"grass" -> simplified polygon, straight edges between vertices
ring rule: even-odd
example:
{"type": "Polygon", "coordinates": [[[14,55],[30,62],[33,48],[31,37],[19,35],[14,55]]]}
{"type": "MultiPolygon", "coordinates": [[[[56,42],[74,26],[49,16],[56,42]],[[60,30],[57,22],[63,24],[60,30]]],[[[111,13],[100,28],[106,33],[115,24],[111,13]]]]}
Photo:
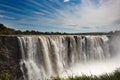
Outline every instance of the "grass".
{"type": "Polygon", "coordinates": [[[6,70],[7,71],[0,71],[0,80],[20,80],[16,78],[16,76],[17,74],[13,76],[11,76],[10,72],[6,70]]]}
{"type": "Polygon", "coordinates": [[[97,77],[99,76],[92,76],[94,75],[88,76],[84,75],[80,77],[76,76],[77,77],[69,77],[65,79],[66,78],[54,77],[50,79],[53,80],[120,80],[120,72],[119,71],[115,71],[114,74],[105,74],[101,76],[97,77]]]}
{"type": "MultiPolygon", "coordinates": [[[[78,76],[74,77],[70,76],[72,77],[64,78],[56,77],[52,77],[51,80],[120,80],[120,72],[118,71],[116,71],[112,74],[105,74],[101,76],[97,77],[98,76],[92,76],[94,75],[88,76],[84,75],[79,77],[78,76]]],[[[0,80],[18,80],[20,79],[12,78],[14,79],[10,79],[10,74],[7,72],[2,72],[4,73],[0,73],[0,80]]]]}
{"type": "Polygon", "coordinates": [[[10,76],[8,72],[0,72],[0,80],[9,80],[10,76]]]}

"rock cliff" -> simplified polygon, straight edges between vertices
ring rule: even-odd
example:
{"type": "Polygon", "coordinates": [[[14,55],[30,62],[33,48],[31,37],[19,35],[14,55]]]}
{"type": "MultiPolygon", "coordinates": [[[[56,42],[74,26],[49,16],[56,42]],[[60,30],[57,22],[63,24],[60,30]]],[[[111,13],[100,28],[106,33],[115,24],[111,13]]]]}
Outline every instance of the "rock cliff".
{"type": "Polygon", "coordinates": [[[4,80],[5,77],[9,77],[10,80],[14,80],[12,79],[19,80],[21,78],[22,80],[22,73],[20,69],[20,65],[19,64],[21,56],[19,48],[19,44],[16,36],[0,36],[0,75],[2,80],[4,80]]]}

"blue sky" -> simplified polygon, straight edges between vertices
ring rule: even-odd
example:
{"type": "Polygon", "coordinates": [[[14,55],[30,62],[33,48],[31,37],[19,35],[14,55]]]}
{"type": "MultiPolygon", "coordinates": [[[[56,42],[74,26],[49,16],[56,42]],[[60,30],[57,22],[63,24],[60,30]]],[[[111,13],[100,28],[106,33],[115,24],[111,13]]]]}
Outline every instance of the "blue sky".
{"type": "Polygon", "coordinates": [[[23,30],[33,30],[45,32],[48,31],[57,32],[72,32],[70,33],[79,32],[106,32],[110,31],[119,30],[120,28],[120,0],[0,0],[0,23],[2,23],[11,28],[23,30]]]}

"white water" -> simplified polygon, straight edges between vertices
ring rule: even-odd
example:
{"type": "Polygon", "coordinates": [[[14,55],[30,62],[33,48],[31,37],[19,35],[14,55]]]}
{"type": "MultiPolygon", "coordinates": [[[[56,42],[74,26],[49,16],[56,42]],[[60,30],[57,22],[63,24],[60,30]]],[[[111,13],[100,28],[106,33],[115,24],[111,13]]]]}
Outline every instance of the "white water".
{"type": "Polygon", "coordinates": [[[82,74],[91,75],[100,75],[104,73],[109,73],[119,67],[119,62],[114,62],[117,60],[111,60],[111,54],[109,51],[109,46],[108,41],[110,40],[106,37],[108,36],[71,36],[59,36],[55,35],[53,36],[24,36],[18,37],[20,43],[21,53],[22,53],[21,68],[22,71],[25,79],[32,80],[44,80],[49,78],[52,76],[56,76],[67,77],[72,75],[73,76],[79,76],[82,74]]]}

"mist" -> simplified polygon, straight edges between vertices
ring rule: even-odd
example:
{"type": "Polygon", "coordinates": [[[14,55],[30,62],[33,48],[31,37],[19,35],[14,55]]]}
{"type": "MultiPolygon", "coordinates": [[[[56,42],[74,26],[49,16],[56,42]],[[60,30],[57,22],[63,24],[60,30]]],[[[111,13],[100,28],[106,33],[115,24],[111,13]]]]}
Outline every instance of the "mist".
{"type": "Polygon", "coordinates": [[[110,52],[112,56],[111,57],[104,60],[98,61],[91,61],[87,62],[77,63],[68,69],[65,69],[65,71],[61,73],[61,77],[66,78],[71,76],[75,77],[73,76],[81,76],[85,75],[90,76],[92,75],[99,76],[106,74],[111,74],[115,71],[120,69],[120,61],[119,63],[120,59],[120,42],[119,44],[120,39],[120,35],[115,35],[113,36],[112,37],[110,42],[110,46],[112,46],[112,51],[110,50],[112,52],[110,52]]]}

